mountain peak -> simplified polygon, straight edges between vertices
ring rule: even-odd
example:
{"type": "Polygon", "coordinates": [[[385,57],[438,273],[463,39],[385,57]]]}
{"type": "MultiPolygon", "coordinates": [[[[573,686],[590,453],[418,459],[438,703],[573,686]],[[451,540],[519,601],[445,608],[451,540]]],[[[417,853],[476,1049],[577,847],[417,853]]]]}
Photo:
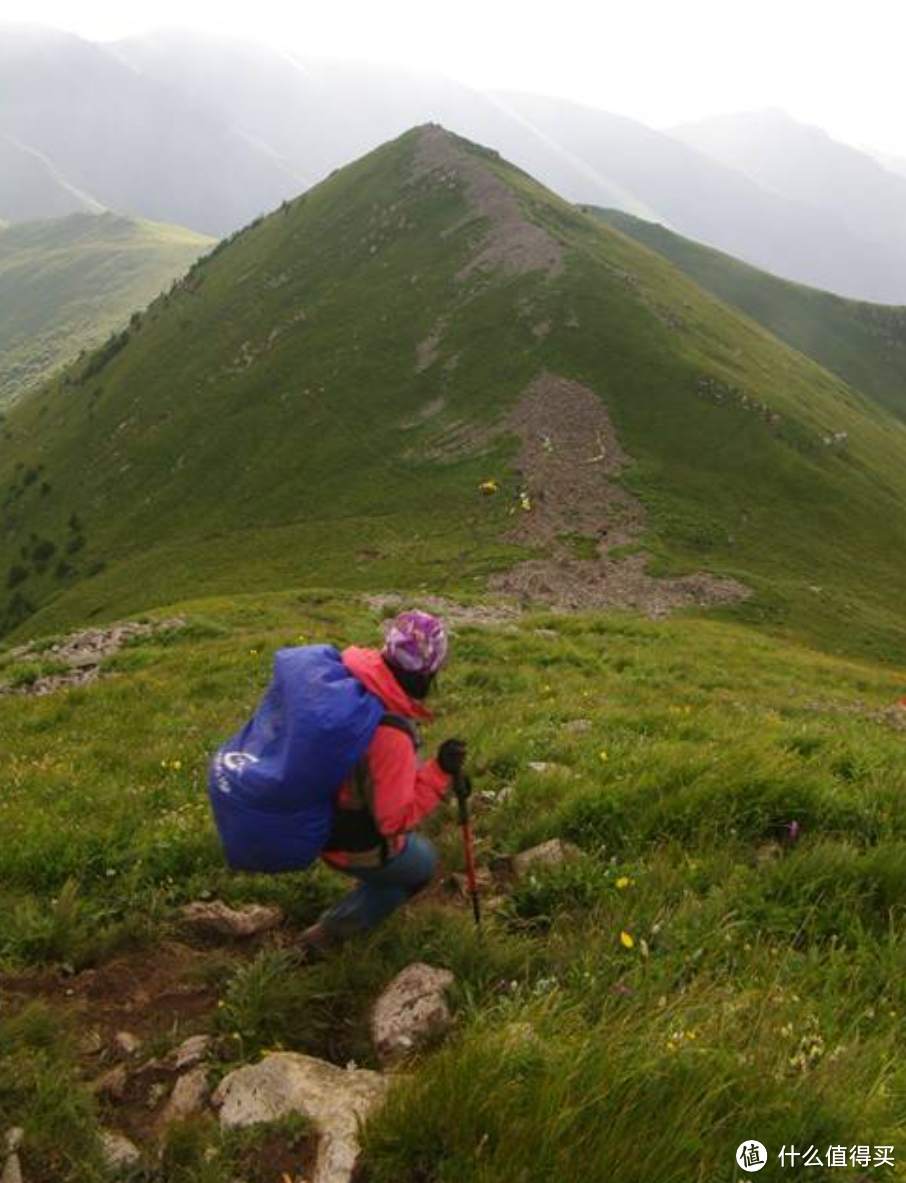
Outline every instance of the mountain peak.
{"type": "Polygon", "coordinates": [[[456,277],[462,280],[477,272],[499,270],[513,275],[543,270],[554,276],[563,270],[563,248],[548,232],[527,217],[515,191],[492,166],[493,154],[470,144],[438,124],[430,123],[417,128],[414,177],[437,187],[459,187],[474,216],[488,222],[488,228],[475,255],[456,277]]]}

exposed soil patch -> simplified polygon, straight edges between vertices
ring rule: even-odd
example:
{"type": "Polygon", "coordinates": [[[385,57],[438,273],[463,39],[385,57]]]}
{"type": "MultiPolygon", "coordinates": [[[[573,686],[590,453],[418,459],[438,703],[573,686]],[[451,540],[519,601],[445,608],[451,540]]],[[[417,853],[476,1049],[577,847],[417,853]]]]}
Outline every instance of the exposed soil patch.
{"type": "Polygon", "coordinates": [[[277,1132],[262,1136],[241,1163],[242,1179],[250,1183],[303,1183],[312,1178],[317,1155],[318,1139],[316,1133],[304,1138],[292,1138],[277,1132]]]}
{"type": "Polygon", "coordinates": [[[544,271],[553,276],[563,271],[563,247],[544,230],[526,217],[515,194],[493,171],[461,147],[451,135],[438,125],[430,124],[421,129],[418,141],[414,174],[416,179],[426,178],[439,185],[460,185],[472,212],[466,221],[451,228],[448,233],[475,219],[486,219],[489,225],[475,255],[456,278],[462,282],[477,272],[501,271],[512,274],[544,271]]]}
{"type": "Polygon", "coordinates": [[[437,322],[431,332],[423,341],[419,342],[416,348],[416,372],[420,373],[430,367],[438,358],[441,341],[449,319],[442,316],[437,322]]]}
{"type": "Polygon", "coordinates": [[[92,628],[74,634],[48,647],[32,643],[10,650],[5,661],[23,663],[33,662],[39,667],[45,664],[55,667],[53,672],[40,674],[33,679],[18,685],[0,682],[0,694],[21,694],[39,696],[61,689],[84,685],[97,679],[100,675],[101,662],[131,641],[183,628],[186,622],[181,617],[157,622],[120,622],[104,628],[92,628]]]}
{"type": "Polygon", "coordinates": [[[491,579],[490,587],[518,597],[523,602],[541,602],[566,610],[628,608],[656,618],[682,606],[730,603],[747,597],[749,591],[737,581],[701,573],[680,578],[656,579],[645,572],[648,556],[641,552],[619,560],[609,557],[611,548],[636,542],[645,524],[643,504],[614,480],[627,463],[604,404],[587,387],[546,372],[533,381],[510,413],[502,420],[499,428],[515,432],[523,443],[517,466],[525,479],[510,540],[547,549],[548,558],[527,561],[491,579]],[[590,541],[597,553],[593,558],[576,558],[569,542],[577,538],[590,541]]]}
{"type": "Polygon", "coordinates": [[[513,604],[490,604],[462,605],[441,596],[431,595],[414,595],[405,597],[397,593],[364,595],[364,602],[373,611],[382,612],[386,609],[400,610],[409,605],[441,615],[447,622],[474,625],[498,625],[510,622],[520,617],[520,609],[513,604]]]}
{"type": "MultiPolygon", "coordinates": [[[[500,432],[496,431],[489,431],[487,425],[463,420],[452,420],[443,426],[425,441],[407,450],[403,456],[408,460],[446,462],[480,454],[500,432]]],[[[410,428],[418,425],[411,420],[401,426],[410,428]]]]}
{"type": "Polygon", "coordinates": [[[629,462],[621,447],[603,402],[584,386],[543,372],[526,390],[511,411],[500,421],[497,431],[513,432],[523,443],[517,464],[530,500],[530,510],[521,512],[508,536],[512,541],[535,546],[555,544],[564,533],[577,533],[598,539],[607,547],[626,544],[636,538],[645,520],[641,503],[613,480],[629,462]]]}
{"type": "Polygon", "coordinates": [[[441,395],[429,401],[408,419],[401,422],[400,426],[404,429],[411,429],[421,425],[440,414],[445,409],[446,401],[441,395]]]}
{"type": "Polygon", "coordinates": [[[224,976],[225,955],[219,953],[214,967],[211,952],[172,942],[111,960],[97,968],[69,976],[57,967],[0,980],[0,995],[5,1003],[42,1000],[69,1013],[80,1036],[81,1065],[86,1081],[99,1081],[117,1068],[123,1075],[119,1087],[98,1090],[107,1123],[140,1144],[156,1132],[157,1123],[179,1073],[166,1051],[186,1037],[211,1026],[224,976]],[[118,1037],[125,1033],[135,1038],[138,1047],[130,1053],[118,1037]]]}
{"type": "Polygon", "coordinates": [[[859,716],[870,719],[893,730],[906,732],[906,701],[896,703],[886,708],[877,709],[859,701],[850,703],[836,702],[823,703],[819,702],[808,704],[807,710],[817,713],[844,716],[859,716]]]}
{"type": "Polygon", "coordinates": [[[26,1000],[41,999],[62,1006],[74,1016],[80,1029],[91,1036],[100,1057],[112,1053],[118,1032],[128,1031],[144,1043],[174,1029],[184,1029],[188,1035],[215,1007],[221,981],[219,977],[205,972],[210,963],[210,952],[173,942],[113,959],[96,968],[70,976],[58,967],[0,979],[0,990],[5,998],[26,1000]]]}
{"type": "Polygon", "coordinates": [[[654,619],[663,618],[677,609],[696,605],[704,607],[736,602],[749,596],[749,591],[735,580],[701,573],[679,578],[657,579],[647,574],[645,568],[650,556],[639,554],[617,561],[604,558],[593,560],[531,560],[491,580],[493,588],[519,596],[524,604],[543,603],[563,611],[631,609],[654,619]]]}

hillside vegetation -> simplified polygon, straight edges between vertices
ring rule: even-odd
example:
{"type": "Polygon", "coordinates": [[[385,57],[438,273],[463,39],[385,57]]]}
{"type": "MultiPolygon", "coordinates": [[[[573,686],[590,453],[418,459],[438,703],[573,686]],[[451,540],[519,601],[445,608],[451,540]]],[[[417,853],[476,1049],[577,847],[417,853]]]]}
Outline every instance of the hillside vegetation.
{"type": "MultiPolygon", "coordinates": [[[[876,404],[703,292],[672,266],[555,197],[494,154],[428,126],[385,146],[219,247],[124,332],[13,410],[3,430],[1,475],[3,626],[48,630],[96,615],[111,617],[206,591],[268,590],[298,584],[356,587],[472,587],[534,550],[605,555],[627,535],[606,505],[592,529],[578,506],[561,515],[554,537],[513,529],[513,520],[546,522],[543,482],[522,503],[517,465],[528,473],[564,411],[554,395],[547,424],[538,420],[515,455],[523,395],[545,373],[605,406],[627,460],[613,478],[640,500],[648,527],[626,549],[648,548],[660,574],[705,571],[737,579],[754,593],[734,613],[839,648],[891,656],[904,654],[900,560],[906,537],[906,428],[876,404]],[[483,498],[477,486],[493,477],[500,494],[483,498]]],[[[579,490],[602,444],[593,429],[572,470],[579,490]]],[[[591,557],[574,575],[593,584],[597,570],[591,557]]]]}
{"type": "Polygon", "coordinates": [[[131,315],[141,310],[212,245],[212,240],[181,228],[152,224],[107,213],[98,215],[78,214],[59,219],[0,227],[0,407],[8,404],[84,350],[93,349],[125,325],[131,315]]]}
{"type": "Polygon", "coordinates": [[[297,1114],[234,1131],[220,1127],[206,1088],[280,1049],[375,1068],[368,1013],[380,990],[414,960],[453,971],[454,1028],[412,1058],[364,1126],[360,1183],[738,1183],[736,1147],[755,1137],[770,1151],[765,1180],[898,1178],[874,1158],[906,1131],[904,1051],[906,854],[906,698],[895,662],[906,655],[901,556],[906,539],[906,426],[882,405],[704,290],[668,261],[552,194],[493,153],[429,125],[402,136],[217,247],[121,332],[17,403],[0,426],[0,1130],[21,1129],[20,1162],[26,1183],[115,1183],[104,1153],[112,1129],[133,1141],[135,1183],[263,1183],[312,1177],[316,1134],[297,1114]],[[302,929],[349,885],[325,868],[269,878],[227,872],[210,816],[205,785],[210,754],[249,715],[268,683],[277,649],[315,642],[378,644],[383,618],[410,604],[442,613],[451,627],[451,661],[438,680],[426,751],[451,734],[466,737],[485,920],[479,931],[451,873],[464,865],[456,819],[442,811],[426,826],[442,854],[442,879],[381,930],[311,963],[292,955],[302,929]],[[182,906],[213,899],[282,907],[265,937],[234,940],[190,928],[182,906]],[[191,1035],[206,1035],[193,1113],[173,1115],[177,1051],[191,1035]],[[520,869],[513,856],[558,838],[561,861],[520,869]],[[842,1148],[845,1166],[818,1171],[805,1156],[842,1148]]]}
{"type": "Polygon", "coordinates": [[[830,293],[788,282],[678,234],[660,225],[614,210],[589,209],[591,213],[669,260],[704,288],[757,321],[778,338],[811,357],[901,418],[906,418],[906,308],[843,299],[830,293]]]}
{"type": "MultiPolygon", "coordinates": [[[[92,686],[42,697],[0,696],[0,960],[5,1007],[0,1015],[0,1108],[7,1123],[26,1127],[22,1164],[31,1183],[103,1183],[98,1129],[126,1129],[145,1151],[141,1178],[154,1183],[230,1183],[239,1168],[252,1183],[270,1183],[262,1150],[276,1135],[265,1125],[238,1144],[205,1113],[171,1127],[158,1158],[160,1099],[149,1091],[162,1074],[137,1075],[120,1101],[91,1090],[90,1083],[117,1061],[114,1032],[135,1031],[158,1062],[189,1033],[214,1035],[210,1079],[278,1047],[371,1066],[367,1010],[380,988],[413,959],[454,970],[457,1028],[444,1047],[419,1059],[366,1130],[367,1177],[377,1183],[542,1183],[620,1178],[633,1183],[731,1183],[739,1141],[757,1136],[772,1154],[767,1179],[865,1179],[860,1168],[777,1167],[779,1148],[894,1144],[903,1139],[905,944],[899,921],[906,898],[902,681],[888,670],[785,646],[745,628],[704,621],[645,622],[622,614],[529,615],[482,627],[460,618],[428,743],[459,733],[471,742],[480,866],[557,836],[581,848],[574,860],[519,879],[476,935],[468,909],[442,889],[373,936],[301,972],[282,949],[193,940],[179,927],[179,905],[198,897],[283,904],[289,942],[345,884],[325,871],[266,879],[226,873],[209,817],[203,782],[209,751],[246,715],[266,684],[275,648],[317,640],[368,644],[377,638],[381,615],[350,593],[297,592],[175,605],[183,630],[138,640],[104,662],[104,677],[92,686]]],[[[433,825],[447,871],[462,868],[458,834],[450,816],[433,825]]],[[[0,679],[28,684],[21,662],[5,660],[0,679]]]]}

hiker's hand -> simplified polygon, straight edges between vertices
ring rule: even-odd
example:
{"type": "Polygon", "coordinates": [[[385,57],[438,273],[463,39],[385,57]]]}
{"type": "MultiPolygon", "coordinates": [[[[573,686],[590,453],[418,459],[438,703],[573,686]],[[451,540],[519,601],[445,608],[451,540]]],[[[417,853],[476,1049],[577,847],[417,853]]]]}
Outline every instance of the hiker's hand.
{"type": "Polygon", "coordinates": [[[445,740],[440,746],[437,755],[437,762],[444,772],[455,777],[461,774],[466,760],[467,748],[466,742],[455,738],[445,740]]]}

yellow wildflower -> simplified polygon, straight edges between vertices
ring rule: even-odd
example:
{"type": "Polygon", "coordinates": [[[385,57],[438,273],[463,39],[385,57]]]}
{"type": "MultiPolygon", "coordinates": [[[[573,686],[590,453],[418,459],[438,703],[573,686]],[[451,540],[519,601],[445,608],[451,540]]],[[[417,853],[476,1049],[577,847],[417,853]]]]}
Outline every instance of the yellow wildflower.
{"type": "Polygon", "coordinates": [[[625,949],[629,950],[633,949],[635,945],[635,941],[631,934],[630,934],[624,930],[620,934],[620,940],[621,944],[625,949]]]}
{"type": "Polygon", "coordinates": [[[615,880],[615,887],[620,890],[626,890],[630,885],[630,879],[626,876],[621,876],[615,880]]]}
{"type": "Polygon", "coordinates": [[[607,750],[603,749],[598,752],[599,759],[602,763],[606,763],[608,761],[609,757],[607,750]]]}

